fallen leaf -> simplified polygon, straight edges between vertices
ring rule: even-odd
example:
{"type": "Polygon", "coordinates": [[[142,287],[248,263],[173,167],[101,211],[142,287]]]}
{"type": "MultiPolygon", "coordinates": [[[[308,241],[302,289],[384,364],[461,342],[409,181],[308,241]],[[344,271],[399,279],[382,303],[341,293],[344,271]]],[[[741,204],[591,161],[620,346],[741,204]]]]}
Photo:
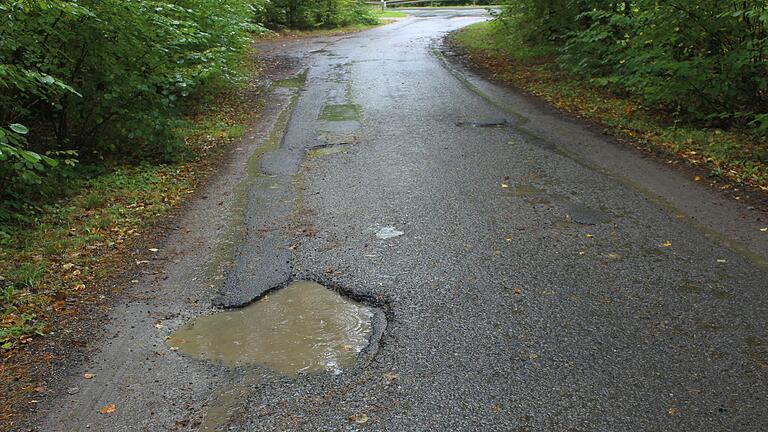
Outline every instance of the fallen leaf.
{"type": "Polygon", "coordinates": [[[86,373],[83,375],[85,379],[91,379],[95,377],[95,374],[91,373],[86,373]]]}
{"type": "Polygon", "coordinates": [[[509,188],[509,185],[505,183],[502,183],[501,186],[503,188],[509,188]]]}
{"type": "Polygon", "coordinates": [[[517,295],[521,295],[521,288],[517,287],[515,288],[514,289],[514,294],[517,295]]]}
{"type": "Polygon", "coordinates": [[[348,419],[351,423],[352,422],[359,424],[363,424],[367,423],[369,419],[366,413],[360,413],[349,416],[348,419]]]}
{"type": "Polygon", "coordinates": [[[593,234],[586,234],[585,237],[588,238],[592,238],[594,237],[593,234]]]}
{"type": "Polygon", "coordinates": [[[697,176],[694,177],[694,181],[699,182],[697,181],[701,181],[701,177],[697,175],[697,176]]]}
{"type": "Polygon", "coordinates": [[[672,244],[669,240],[665,240],[661,245],[661,246],[666,247],[671,247],[672,245],[672,244]]]}
{"type": "Polygon", "coordinates": [[[399,374],[394,372],[388,372],[383,375],[388,384],[389,383],[390,383],[398,379],[399,379],[399,374]]]}
{"type": "Polygon", "coordinates": [[[675,407],[672,407],[668,409],[667,414],[670,416],[675,416],[681,413],[680,409],[675,407]]]}
{"type": "Polygon", "coordinates": [[[115,404],[111,403],[107,405],[101,408],[100,408],[99,412],[102,414],[107,414],[114,413],[117,409],[115,404]]]}
{"type": "Polygon", "coordinates": [[[70,268],[74,267],[74,264],[72,263],[66,263],[62,265],[62,269],[67,270],[71,269],[70,268]]]}

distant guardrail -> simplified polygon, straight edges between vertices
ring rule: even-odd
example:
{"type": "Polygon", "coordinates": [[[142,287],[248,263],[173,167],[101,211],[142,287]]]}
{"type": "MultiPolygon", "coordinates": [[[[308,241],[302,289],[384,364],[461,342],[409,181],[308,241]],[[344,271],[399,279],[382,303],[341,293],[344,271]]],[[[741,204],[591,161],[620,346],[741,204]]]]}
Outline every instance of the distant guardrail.
{"type": "MultiPolygon", "coordinates": [[[[382,0],[380,1],[369,1],[364,3],[371,5],[376,5],[386,7],[389,5],[401,5],[405,4],[428,3],[432,3],[437,0],[382,0]]],[[[440,0],[440,3],[451,2],[459,2],[465,0],[440,0]]],[[[484,5],[478,5],[479,7],[484,5]]]]}

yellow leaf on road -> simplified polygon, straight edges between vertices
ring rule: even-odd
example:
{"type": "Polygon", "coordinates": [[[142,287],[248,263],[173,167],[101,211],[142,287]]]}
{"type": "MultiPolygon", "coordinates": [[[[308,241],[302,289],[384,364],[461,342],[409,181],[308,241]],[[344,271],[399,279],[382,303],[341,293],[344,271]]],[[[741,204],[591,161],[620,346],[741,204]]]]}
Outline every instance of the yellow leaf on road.
{"type": "Polygon", "coordinates": [[[388,372],[383,375],[388,384],[398,379],[399,378],[399,374],[394,372],[388,372]]]}
{"type": "Polygon", "coordinates": [[[360,413],[349,416],[348,419],[351,423],[352,422],[359,424],[363,424],[367,423],[369,419],[366,413],[360,413]]]}
{"type": "Polygon", "coordinates": [[[99,411],[102,414],[108,414],[113,413],[117,410],[116,405],[111,403],[101,408],[99,411]]]}

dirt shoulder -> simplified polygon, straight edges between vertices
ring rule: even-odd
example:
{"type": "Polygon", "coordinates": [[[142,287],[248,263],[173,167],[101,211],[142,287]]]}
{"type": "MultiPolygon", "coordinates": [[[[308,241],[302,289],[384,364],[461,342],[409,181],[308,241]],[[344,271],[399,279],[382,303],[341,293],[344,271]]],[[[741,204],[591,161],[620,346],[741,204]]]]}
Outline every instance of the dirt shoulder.
{"type": "MultiPolygon", "coordinates": [[[[0,423],[11,428],[18,427],[26,416],[54,394],[63,392],[75,395],[78,387],[62,388],[62,380],[72,368],[90,360],[95,344],[103,339],[110,314],[123,303],[137,299],[136,287],[149,277],[158,284],[168,279],[166,265],[175,263],[190,249],[216,241],[217,237],[212,231],[225,225],[226,217],[215,227],[202,219],[196,233],[190,226],[189,214],[225,215],[232,188],[244,175],[243,156],[261,144],[256,137],[258,130],[270,128],[276,114],[270,109],[275,81],[293,77],[300,68],[294,60],[272,55],[261,56],[250,65],[248,84],[220,94],[190,120],[198,126],[186,139],[195,156],[192,160],[171,166],[146,168],[152,171],[152,181],[144,181],[148,174],[139,167],[121,174],[120,180],[141,189],[132,196],[133,190],[87,188],[61,207],[80,209],[54,222],[70,227],[66,237],[82,237],[97,234],[88,242],[68,243],[60,250],[48,248],[42,240],[39,246],[16,251],[6,250],[3,254],[3,269],[31,262],[41,263],[42,275],[26,292],[14,293],[35,300],[25,304],[22,299],[14,310],[5,304],[5,324],[12,325],[23,315],[35,314],[36,332],[25,329],[2,352],[0,367],[0,423]],[[108,225],[96,228],[90,221],[103,219],[118,207],[132,213],[128,217],[111,219],[108,225]],[[95,194],[105,195],[100,205],[89,208],[82,206],[83,198],[95,194]],[[182,248],[172,247],[181,242],[188,246],[182,248]]],[[[44,240],[45,231],[33,234],[44,240]]]]}

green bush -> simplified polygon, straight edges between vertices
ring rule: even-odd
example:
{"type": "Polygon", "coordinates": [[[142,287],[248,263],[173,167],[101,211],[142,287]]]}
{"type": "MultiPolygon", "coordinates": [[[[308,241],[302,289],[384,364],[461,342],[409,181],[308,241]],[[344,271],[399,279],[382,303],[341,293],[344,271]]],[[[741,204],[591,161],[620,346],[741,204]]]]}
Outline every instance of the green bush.
{"type": "Polygon", "coordinates": [[[4,185],[0,210],[0,222],[21,211],[24,204],[46,194],[44,178],[53,177],[53,189],[72,166],[76,157],[88,163],[102,163],[106,160],[176,160],[182,153],[182,141],[175,131],[180,121],[181,101],[215,83],[232,79],[242,53],[250,43],[249,33],[260,28],[252,23],[254,4],[240,0],[185,0],[163,1],[126,0],[35,0],[13,1],[3,0],[0,4],[0,180],[4,185]]]}
{"type": "Polygon", "coordinates": [[[501,16],[509,25],[519,27],[529,43],[561,46],[559,61],[564,68],[591,79],[596,83],[637,95],[648,107],[674,112],[683,120],[719,127],[752,127],[756,134],[768,136],[768,2],[761,0],[748,0],[737,2],[723,2],[715,0],[661,2],[649,0],[620,1],[580,0],[513,0],[501,16]]]}
{"type": "Polygon", "coordinates": [[[329,28],[345,26],[353,24],[375,24],[377,19],[371,12],[370,8],[361,0],[272,0],[264,3],[258,10],[258,21],[272,28],[293,28],[300,29],[329,28]]]}

